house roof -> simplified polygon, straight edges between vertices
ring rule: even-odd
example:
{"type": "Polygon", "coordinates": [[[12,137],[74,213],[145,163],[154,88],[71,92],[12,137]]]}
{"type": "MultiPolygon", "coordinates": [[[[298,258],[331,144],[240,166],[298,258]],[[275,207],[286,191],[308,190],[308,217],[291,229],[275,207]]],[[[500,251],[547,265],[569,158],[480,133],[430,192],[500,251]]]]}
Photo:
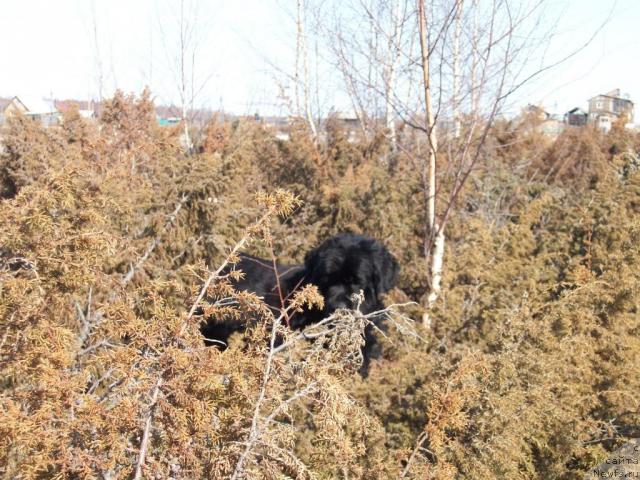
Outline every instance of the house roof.
{"type": "Polygon", "coordinates": [[[597,98],[602,97],[617,99],[623,100],[628,102],[632,104],[634,104],[634,102],[630,99],[628,94],[622,94],[620,90],[621,89],[616,89],[609,92],[602,94],[595,95],[595,96],[590,98],[589,100],[593,100],[597,98]]]}
{"type": "Polygon", "coordinates": [[[67,110],[74,109],[80,111],[84,109],[89,109],[86,104],[90,103],[86,101],[72,100],[55,100],[55,106],[59,111],[66,112],[67,110]]]}
{"type": "Polygon", "coordinates": [[[336,111],[332,114],[336,119],[344,121],[357,121],[358,117],[354,111],[336,111]]]}
{"type": "Polygon", "coordinates": [[[13,103],[16,103],[20,105],[26,110],[26,107],[22,101],[16,96],[13,97],[9,98],[3,98],[1,103],[0,101],[0,103],[1,109],[4,110],[10,105],[13,103]]]}
{"type": "Polygon", "coordinates": [[[47,114],[59,112],[53,99],[46,99],[41,97],[33,96],[35,97],[22,96],[16,97],[27,109],[29,114],[47,114]]]}
{"type": "Polygon", "coordinates": [[[263,116],[265,117],[261,117],[261,119],[265,124],[270,125],[282,126],[289,125],[290,121],[289,117],[267,116],[263,116]]]}

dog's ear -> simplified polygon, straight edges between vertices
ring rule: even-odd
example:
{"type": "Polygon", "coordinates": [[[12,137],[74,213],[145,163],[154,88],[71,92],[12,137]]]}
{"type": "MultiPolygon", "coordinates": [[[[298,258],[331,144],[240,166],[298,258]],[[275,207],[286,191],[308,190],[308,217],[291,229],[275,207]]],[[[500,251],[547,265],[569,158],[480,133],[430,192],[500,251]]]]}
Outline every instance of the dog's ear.
{"type": "Polygon", "coordinates": [[[383,247],[381,252],[376,256],[374,261],[375,283],[376,291],[378,295],[385,293],[392,289],[396,283],[399,272],[399,265],[394,256],[383,247]]]}

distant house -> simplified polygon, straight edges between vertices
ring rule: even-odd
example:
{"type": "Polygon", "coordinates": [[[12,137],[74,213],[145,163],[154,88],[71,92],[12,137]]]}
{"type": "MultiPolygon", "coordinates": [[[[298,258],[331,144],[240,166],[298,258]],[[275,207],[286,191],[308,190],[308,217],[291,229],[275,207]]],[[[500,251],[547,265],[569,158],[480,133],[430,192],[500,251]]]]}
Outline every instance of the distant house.
{"type": "Polygon", "coordinates": [[[166,117],[168,118],[158,116],[156,117],[158,125],[163,126],[171,126],[179,124],[181,120],[179,117],[166,117]]]}
{"type": "Polygon", "coordinates": [[[9,98],[0,99],[0,125],[4,124],[10,117],[18,113],[24,114],[28,111],[27,107],[17,97],[9,98]]]}
{"type": "Polygon", "coordinates": [[[598,95],[589,99],[589,112],[588,114],[589,122],[594,124],[600,129],[606,132],[609,131],[613,123],[624,114],[629,122],[633,122],[634,112],[634,104],[626,94],[621,94],[620,89],[616,89],[604,94],[598,95]]]}
{"type": "Polygon", "coordinates": [[[27,117],[31,118],[35,121],[42,123],[45,126],[51,126],[58,125],[62,117],[62,113],[57,108],[53,99],[48,99],[40,97],[20,97],[20,100],[27,109],[24,113],[27,117]]]}
{"type": "Polygon", "coordinates": [[[96,118],[96,112],[94,103],[91,101],[67,100],[56,100],[55,105],[58,110],[64,114],[71,110],[76,110],[80,117],[87,119],[92,119],[96,118]]]}
{"type": "Polygon", "coordinates": [[[574,126],[583,126],[587,124],[589,116],[588,113],[581,108],[577,107],[567,112],[564,116],[564,120],[566,124],[574,126]]]}
{"type": "Polygon", "coordinates": [[[361,128],[361,122],[359,117],[354,112],[350,111],[347,112],[343,111],[336,111],[333,115],[344,127],[350,130],[355,131],[361,128]]]}
{"type": "Polygon", "coordinates": [[[566,126],[562,119],[557,115],[550,115],[548,119],[544,120],[538,127],[538,131],[539,131],[548,137],[555,138],[559,136],[565,128],[566,126]]]}
{"type": "Polygon", "coordinates": [[[351,111],[337,111],[330,114],[336,121],[337,119],[339,125],[343,127],[346,134],[347,140],[351,143],[356,141],[360,132],[362,128],[362,124],[360,119],[355,112],[351,111]]]}
{"type": "Polygon", "coordinates": [[[286,130],[291,125],[291,121],[290,117],[282,116],[260,116],[257,112],[254,116],[255,120],[263,123],[267,126],[277,129],[286,130]]]}
{"type": "Polygon", "coordinates": [[[536,131],[550,138],[555,138],[564,130],[565,126],[561,115],[549,113],[542,107],[537,105],[529,104],[521,110],[522,111],[518,119],[519,128],[523,128],[527,131],[536,131]]]}
{"type": "Polygon", "coordinates": [[[54,100],[35,97],[31,98],[22,96],[20,97],[15,96],[3,105],[0,105],[2,115],[0,119],[0,123],[4,123],[7,119],[16,114],[20,113],[47,126],[57,125],[60,121],[62,115],[56,106],[54,100]]]}
{"type": "Polygon", "coordinates": [[[157,124],[164,127],[173,126],[179,124],[181,121],[180,112],[180,108],[174,105],[167,106],[161,105],[155,105],[155,113],[157,124]]]}
{"type": "Polygon", "coordinates": [[[544,121],[550,118],[551,114],[546,111],[543,107],[533,104],[529,104],[523,108],[520,117],[521,121],[531,120],[536,120],[540,122],[544,121]]]}

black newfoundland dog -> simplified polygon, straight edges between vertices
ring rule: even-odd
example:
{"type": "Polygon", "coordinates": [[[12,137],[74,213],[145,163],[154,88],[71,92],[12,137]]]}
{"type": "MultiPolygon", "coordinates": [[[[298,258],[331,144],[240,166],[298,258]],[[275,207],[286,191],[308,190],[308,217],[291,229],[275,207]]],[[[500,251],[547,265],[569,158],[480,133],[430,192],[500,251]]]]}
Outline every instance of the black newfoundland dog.
{"type": "MultiPolygon", "coordinates": [[[[308,325],[319,321],[340,308],[354,308],[352,296],[363,290],[364,300],[360,306],[360,311],[366,314],[382,309],[381,296],[394,287],[399,271],[399,265],[391,253],[378,241],[369,237],[351,233],[342,233],[328,239],[305,255],[304,264],[277,264],[275,270],[272,261],[243,254],[236,267],[244,272],[244,278],[234,284],[237,289],[253,292],[262,297],[267,304],[278,313],[282,306],[282,300],[288,300],[296,290],[309,283],[317,286],[325,301],[324,310],[309,309],[300,314],[294,314],[290,320],[290,328],[301,329],[308,325]]],[[[242,322],[220,321],[210,319],[200,327],[205,339],[226,343],[232,333],[243,330],[246,326],[242,322]]],[[[370,325],[366,332],[365,359],[370,348],[372,333],[370,325]]]]}

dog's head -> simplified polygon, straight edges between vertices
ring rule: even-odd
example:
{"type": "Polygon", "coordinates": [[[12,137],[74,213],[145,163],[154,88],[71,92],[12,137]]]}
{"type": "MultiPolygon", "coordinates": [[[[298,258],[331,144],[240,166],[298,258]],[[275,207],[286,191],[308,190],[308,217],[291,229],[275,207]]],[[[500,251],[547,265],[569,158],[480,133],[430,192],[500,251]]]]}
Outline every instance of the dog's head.
{"type": "Polygon", "coordinates": [[[354,308],[352,296],[363,290],[364,300],[359,309],[364,313],[369,313],[382,308],[380,297],[394,286],[399,270],[399,266],[396,260],[382,244],[372,238],[351,233],[341,233],[324,241],[321,245],[307,253],[305,257],[305,281],[317,285],[325,300],[324,315],[330,314],[339,308],[354,308]]]}

